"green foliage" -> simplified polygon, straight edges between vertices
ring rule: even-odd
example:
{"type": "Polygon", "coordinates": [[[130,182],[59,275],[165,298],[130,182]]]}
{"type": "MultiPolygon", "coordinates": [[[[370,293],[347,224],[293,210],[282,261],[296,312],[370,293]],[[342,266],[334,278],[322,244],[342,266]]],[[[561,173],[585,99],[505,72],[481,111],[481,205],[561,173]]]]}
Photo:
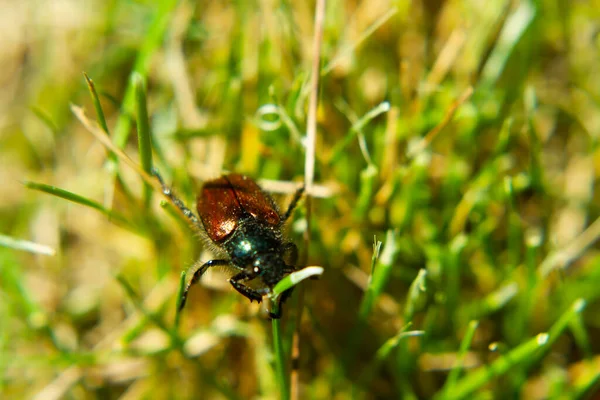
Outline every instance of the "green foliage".
{"type": "Polygon", "coordinates": [[[600,151],[600,84],[597,25],[599,2],[531,1],[444,2],[328,1],[323,29],[313,198],[301,201],[286,231],[300,249],[301,269],[280,282],[268,303],[277,308],[279,295],[295,285],[293,296],[282,306],[283,318],[269,323],[263,306],[251,304],[227,285],[228,271],[209,271],[192,290],[184,311],[176,312],[188,266],[211,258],[210,249],[164,199],[150,173],[155,166],[191,209],[202,181],[229,170],[257,177],[285,205],[303,177],[313,54],[314,12],[305,2],[262,2],[117,1],[32,7],[6,6],[2,13],[12,32],[1,50],[3,92],[0,97],[0,177],[5,184],[0,197],[0,398],[77,399],[316,398],[590,398],[598,391],[600,345],[594,340],[599,325],[600,151]]]}

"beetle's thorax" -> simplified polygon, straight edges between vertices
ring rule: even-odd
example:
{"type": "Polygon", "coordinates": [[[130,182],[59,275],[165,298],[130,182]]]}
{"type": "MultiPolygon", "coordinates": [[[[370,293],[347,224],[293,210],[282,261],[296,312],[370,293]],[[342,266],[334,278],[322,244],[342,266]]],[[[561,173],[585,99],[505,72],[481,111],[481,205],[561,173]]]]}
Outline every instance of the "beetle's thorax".
{"type": "Polygon", "coordinates": [[[262,224],[252,218],[240,221],[236,230],[222,243],[222,247],[225,249],[233,263],[241,267],[246,267],[250,265],[258,254],[275,253],[279,253],[282,244],[280,231],[272,226],[262,224]]]}

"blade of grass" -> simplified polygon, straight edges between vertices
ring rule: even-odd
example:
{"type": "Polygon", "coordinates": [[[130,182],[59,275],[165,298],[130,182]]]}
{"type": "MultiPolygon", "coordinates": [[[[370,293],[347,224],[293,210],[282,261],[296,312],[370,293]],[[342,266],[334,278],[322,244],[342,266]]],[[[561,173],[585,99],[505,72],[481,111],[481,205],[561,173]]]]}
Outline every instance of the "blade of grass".
{"type": "Polygon", "coordinates": [[[270,297],[273,299],[277,299],[282,293],[292,288],[304,280],[313,277],[321,275],[324,271],[323,267],[315,266],[310,266],[294,272],[288,275],[283,279],[277,283],[277,285],[273,288],[273,292],[270,297]]]}
{"type": "Polygon", "coordinates": [[[370,110],[353,124],[344,138],[333,147],[332,151],[332,155],[328,161],[330,165],[335,164],[344,153],[345,149],[367,124],[377,117],[389,111],[390,109],[390,104],[388,101],[384,101],[370,110]]]}
{"type": "MultiPolygon", "coordinates": [[[[71,104],[71,109],[73,113],[90,133],[108,149],[115,153],[120,160],[124,162],[134,170],[143,180],[143,181],[162,194],[170,203],[172,200],[162,192],[162,188],[159,181],[147,173],[126,154],[114,144],[109,139],[95,122],[88,119],[85,114],[82,108],[71,104]]],[[[189,220],[178,207],[173,207],[177,213],[181,216],[181,218],[187,221],[189,220]]]]}
{"type": "Polygon", "coordinates": [[[118,148],[122,149],[127,142],[131,129],[132,122],[130,116],[135,112],[135,95],[136,91],[134,77],[137,74],[146,79],[150,63],[151,58],[162,43],[164,35],[168,27],[171,13],[177,4],[178,0],[161,0],[158,5],[156,12],[147,32],[144,36],[144,41],[141,46],[131,73],[129,83],[127,87],[121,107],[121,114],[117,122],[114,133],[113,141],[118,148]]]}
{"type": "Polygon", "coordinates": [[[416,277],[410,287],[408,292],[406,305],[405,307],[404,318],[407,323],[411,323],[413,319],[415,313],[422,305],[426,298],[425,294],[427,289],[426,287],[427,271],[424,269],[420,269],[416,277]]]}
{"type": "Polygon", "coordinates": [[[563,248],[550,252],[543,261],[538,268],[538,272],[542,278],[547,277],[553,270],[566,268],[571,262],[577,258],[590,246],[600,239],[600,218],[598,218],[583,232],[563,248]]]}
{"type": "Polygon", "coordinates": [[[29,252],[36,254],[48,255],[49,256],[53,256],[57,253],[52,247],[37,243],[21,239],[12,238],[12,237],[0,234],[0,246],[2,246],[16,250],[21,250],[29,252]]]}
{"type": "Polygon", "coordinates": [[[548,333],[542,333],[520,345],[506,354],[501,356],[491,364],[472,372],[456,383],[451,393],[440,392],[440,398],[451,399],[455,399],[466,398],[479,388],[490,382],[490,380],[508,372],[513,366],[527,364],[531,365],[539,360],[541,354],[548,350],[569,324],[578,314],[582,312],[585,306],[585,300],[579,298],[559,319],[551,328],[548,333]]]}
{"type": "Polygon", "coordinates": [[[487,61],[483,69],[481,77],[481,81],[484,86],[493,85],[499,78],[510,56],[524,34],[535,18],[537,11],[534,5],[529,1],[524,1],[519,3],[518,7],[507,19],[503,27],[494,49],[487,61]]]}
{"type": "Polygon", "coordinates": [[[51,116],[44,110],[38,107],[34,106],[33,105],[30,109],[49,130],[55,135],[57,134],[58,130],[58,128],[55,122],[53,121],[51,116]]]}
{"type": "Polygon", "coordinates": [[[83,74],[86,81],[91,95],[98,120],[101,127],[108,136],[109,134],[109,129],[105,117],[102,106],[93,81],[84,71],[83,74]]]}
{"type": "Polygon", "coordinates": [[[146,318],[168,335],[171,340],[171,344],[176,348],[183,349],[184,340],[179,336],[175,330],[167,326],[165,322],[157,315],[153,312],[149,311],[144,305],[141,299],[123,276],[117,274],[116,278],[119,283],[132,301],[134,305],[142,314],[146,318]]]}
{"type": "Polygon", "coordinates": [[[354,212],[354,217],[360,220],[365,218],[370,208],[375,191],[375,184],[376,186],[379,171],[375,165],[370,164],[360,172],[360,188],[358,198],[354,212]]]}
{"type": "Polygon", "coordinates": [[[253,348],[254,354],[254,363],[256,370],[258,391],[264,398],[279,398],[279,381],[277,377],[277,372],[273,363],[273,352],[271,339],[267,333],[268,326],[258,319],[251,322],[249,340],[254,344],[253,348]]]}
{"type": "Polygon", "coordinates": [[[273,344],[275,356],[275,366],[278,385],[280,392],[280,398],[283,400],[288,400],[290,397],[290,390],[286,368],[285,357],[283,353],[283,345],[281,335],[281,324],[279,319],[272,319],[272,330],[273,344]]]}
{"type": "Polygon", "coordinates": [[[520,256],[522,252],[521,245],[523,239],[521,222],[516,205],[515,194],[513,183],[513,179],[510,177],[504,177],[504,187],[506,198],[508,214],[508,238],[507,251],[509,258],[508,265],[508,269],[512,270],[518,266],[521,257],[520,256]]]}
{"type": "Polygon", "coordinates": [[[577,314],[575,318],[569,323],[569,328],[574,338],[575,342],[579,348],[583,353],[587,359],[592,359],[594,354],[593,349],[583,318],[582,314],[577,314]]]}
{"type": "Polygon", "coordinates": [[[460,345],[459,350],[454,367],[452,368],[444,385],[440,391],[447,394],[452,393],[463,367],[462,364],[469,348],[470,348],[476,330],[480,322],[473,320],[468,323],[466,332],[460,345]]]}
{"type": "Polygon", "coordinates": [[[379,258],[379,249],[381,246],[381,242],[377,242],[372,260],[372,269],[368,286],[360,306],[359,317],[360,321],[365,321],[372,310],[376,300],[383,291],[388,280],[395,262],[396,256],[398,252],[397,234],[394,230],[389,230],[386,235],[385,244],[379,258]]]}
{"type": "Polygon", "coordinates": [[[358,387],[366,387],[377,374],[381,365],[398,346],[404,338],[422,336],[426,333],[422,330],[406,331],[411,324],[409,323],[397,334],[386,341],[377,351],[373,359],[364,369],[359,380],[358,387]]]}
{"type": "MultiPolygon", "coordinates": [[[[319,102],[319,85],[321,61],[321,50],[323,38],[325,16],[326,0],[317,0],[315,5],[314,30],[312,53],[313,53],[310,80],[310,91],[306,127],[306,133],[304,169],[304,184],[306,192],[305,201],[306,217],[305,215],[306,227],[303,235],[304,249],[301,259],[302,265],[307,265],[309,255],[312,231],[311,225],[312,215],[312,204],[311,195],[314,181],[316,157],[317,127],[317,114],[319,102]]],[[[298,299],[295,327],[292,339],[292,360],[298,360],[300,355],[300,328],[304,306],[304,286],[300,286],[297,296],[298,299]]],[[[290,398],[294,400],[299,399],[300,388],[298,364],[296,361],[290,373],[290,398]]],[[[302,107],[299,101],[298,106],[302,107]]]]}
{"type": "Polygon", "coordinates": [[[38,183],[28,181],[24,183],[27,188],[40,191],[76,203],[96,210],[107,216],[110,220],[127,229],[135,233],[141,234],[140,229],[131,224],[127,218],[116,212],[107,209],[100,204],[94,201],[63,189],[58,188],[54,186],[38,183]]]}
{"type": "Polygon", "coordinates": [[[342,363],[347,368],[353,364],[357,356],[357,350],[361,341],[367,321],[368,317],[374,306],[376,300],[382,292],[388,278],[398,250],[396,241],[397,235],[394,231],[390,230],[386,235],[385,245],[381,252],[382,242],[375,239],[373,246],[373,253],[371,261],[371,272],[369,276],[369,281],[360,306],[357,320],[355,325],[349,335],[349,339],[346,346],[348,350],[344,353],[344,357],[342,363]]]}
{"type": "MultiPolygon", "coordinates": [[[[388,369],[393,375],[396,385],[401,391],[405,393],[406,398],[412,399],[417,398],[410,385],[410,381],[406,376],[408,372],[412,370],[417,361],[417,356],[416,352],[412,351],[407,342],[398,340],[398,342],[394,342],[395,357],[388,364],[388,369]]],[[[428,272],[424,269],[420,269],[416,277],[413,281],[408,292],[404,312],[405,330],[412,324],[415,313],[421,309],[427,300],[427,289],[426,285],[428,272]]]]}
{"type": "Polygon", "coordinates": [[[508,304],[512,300],[516,297],[519,292],[519,288],[517,282],[507,282],[502,286],[490,293],[482,299],[477,300],[471,304],[465,304],[463,307],[462,312],[469,317],[476,318],[483,318],[498,311],[508,304]]]}
{"type": "MultiPolygon", "coordinates": [[[[110,133],[101,103],[93,81],[84,71],[83,74],[87,84],[93,101],[96,114],[98,120],[101,128],[106,134],[107,138],[110,137],[110,133]]],[[[105,207],[110,208],[114,194],[115,188],[114,182],[108,179],[105,183],[105,194],[104,198],[105,202],[105,207]]],[[[115,153],[109,150],[109,154],[108,156],[114,166],[116,165],[117,157],[115,153]]]]}
{"type": "MultiPolygon", "coordinates": [[[[136,107],[137,123],[138,147],[142,169],[148,174],[151,174],[152,166],[152,154],[151,137],[147,106],[146,93],[146,87],[143,76],[136,72],[132,77],[136,93],[136,107]]],[[[152,188],[148,183],[144,183],[144,205],[147,210],[150,206],[152,192],[152,188]]]]}
{"type": "MultiPolygon", "coordinates": [[[[131,72],[120,109],[121,111],[114,130],[112,141],[117,149],[123,149],[128,140],[131,130],[132,121],[131,116],[134,112],[135,106],[136,89],[134,79],[135,74],[139,74],[146,79],[150,63],[151,58],[162,43],[164,35],[169,24],[170,15],[178,2],[177,0],[161,0],[158,5],[156,12],[148,30],[141,45],[131,72]]],[[[117,159],[109,159],[109,161],[106,166],[108,171],[110,171],[114,180],[118,172],[117,159]]],[[[109,190],[106,197],[106,204],[112,204],[114,192],[109,190]]]]}
{"type": "Polygon", "coordinates": [[[457,111],[472,95],[474,91],[473,87],[469,86],[463,92],[448,108],[442,120],[421,139],[408,149],[407,154],[408,158],[413,158],[426,149],[446,126],[448,125],[455,115],[457,111]]]}
{"type": "Polygon", "coordinates": [[[175,321],[174,323],[176,331],[179,327],[180,322],[181,306],[180,308],[182,298],[186,283],[186,271],[182,271],[180,276],[180,280],[179,287],[177,294],[176,307],[175,321]]]}
{"type": "Polygon", "coordinates": [[[147,173],[134,161],[124,152],[112,143],[95,121],[90,120],[85,114],[84,110],[80,107],[75,105],[71,105],[71,110],[76,117],[88,131],[108,149],[116,154],[120,161],[122,161],[131,167],[144,181],[152,186],[156,191],[162,191],[160,185],[151,175],[147,173]]]}
{"type": "Polygon", "coordinates": [[[398,11],[397,7],[392,7],[383,15],[379,17],[370,25],[367,28],[355,41],[348,45],[341,48],[333,59],[322,69],[321,74],[324,76],[334,69],[339,62],[346,56],[352,52],[379,28],[395,15],[398,11]]]}
{"type": "MultiPolygon", "coordinates": [[[[340,98],[341,99],[336,99],[335,104],[338,109],[344,114],[353,125],[356,125],[359,120],[358,116],[356,114],[344,99],[340,98]]],[[[364,158],[366,163],[369,165],[373,164],[372,158],[368,150],[365,135],[361,127],[357,128],[357,132],[359,147],[364,158]]]]}
{"type": "MultiPolygon", "coordinates": [[[[280,319],[272,319],[272,327],[273,343],[275,356],[276,372],[280,394],[280,398],[286,400],[290,398],[290,386],[287,377],[286,364],[281,333],[281,324],[280,319]]],[[[273,305],[272,313],[279,314],[279,296],[302,281],[311,277],[318,276],[322,274],[324,270],[322,267],[310,266],[290,274],[280,281],[273,289],[271,297],[273,305]]]]}

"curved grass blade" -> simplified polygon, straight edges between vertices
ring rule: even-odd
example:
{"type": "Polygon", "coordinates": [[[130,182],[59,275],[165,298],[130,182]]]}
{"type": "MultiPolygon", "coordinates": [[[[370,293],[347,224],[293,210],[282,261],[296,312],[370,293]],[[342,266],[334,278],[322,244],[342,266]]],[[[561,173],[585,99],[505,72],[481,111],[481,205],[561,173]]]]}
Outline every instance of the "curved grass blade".
{"type": "Polygon", "coordinates": [[[585,307],[586,303],[584,299],[578,299],[573,304],[559,319],[551,328],[547,333],[541,333],[523,343],[506,354],[500,357],[491,364],[480,368],[472,372],[456,383],[451,392],[440,392],[441,398],[448,399],[459,399],[468,397],[481,387],[487,384],[494,378],[509,372],[512,367],[516,365],[531,365],[539,360],[540,356],[544,354],[569,325],[571,321],[579,315],[585,307]]]}
{"type": "MultiPolygon", "coordinates": [[[[272,319],[272,326],[273,342],[275,357],[275,366],[280,394],[281,399],[286,400],[290,398],[290,389],[287,377],[281,332],[281,324],[280,319],[272,319]]],[[[302,281],[313,276],[317,276],[323,274],[324,268],[316,266],[311,266],[295,272],[287,276],[283,279],[275,286],[271,295],[272,303],[272,313],[279,314],[279,296],[302,281]]]]}
{"type": "Polygon", "coordinates": [[[63,189],[53,186],[35,182],[25,181],[25,186],[30,189],[36,190],[79,204],[96,210],[107,216],[112,221],[136,233],[140,233],[140,230],[129,222],[125,217],[104,207],[100,204],[94,201],[63,189]]]}
{"type": "Polygon", "coordinates": [[[36,254],[40,254],[44,255],[53,256],[56,254],[56,250],[49,246],[21,239],[12,238],[12,237],[0,234],[0,246],[2,246],[16,250],[21,250],[30,252],[36,254]]]}
{"type": "Polygon", "coordinates": [[[277,299],[283,292],[290,289],[302,281],[308,278],[315,276],[321,275],[324,270],[322,267],[316,266],[310,266],[298,271],[296,271],[288,275],[283,279],[273,288],[273,292],[270,297],[273,299],[277,299]]]}

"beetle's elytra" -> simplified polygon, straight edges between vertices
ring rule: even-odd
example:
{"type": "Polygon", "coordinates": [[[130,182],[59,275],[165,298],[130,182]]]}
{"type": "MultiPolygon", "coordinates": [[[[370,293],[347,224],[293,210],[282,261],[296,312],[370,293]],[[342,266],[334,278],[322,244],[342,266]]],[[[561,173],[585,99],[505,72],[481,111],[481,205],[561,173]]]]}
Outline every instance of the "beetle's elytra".
{"type": "MultiPolygon", "coordinates": [[[[240,293],[252,301],[261,301],[263,296],[271,293],[274,286],[287,275],[296,270],[297,248],[295,244],[285,239],[282,232],[283,226],[296,206],[303,192],[303,186],[297,190],[286,212],[282,214],[271,196],[262,190],[256,182],[250,178],[239,174],[227,174],[216,179],[205,182],[197,198],[197,208],[199,219],[178,199],[155,171],[162,186],[162,190],[183,213],[193,225],[204,230],[211,241],[224,257],[208,261],[195,270],[180,299],[180,309],[184,307],[190,287],[199,280],[209,267],[229,265],[237,272],[229,280],[230,284],[240,293]],[[246,284],[249,280],[255,282],[252,287],[246,284]]],[[[286,292],[281,296],[283,301],[291,294],[286,292]]],[[[282,314],[270,314],[272,318],[279,318],[282,314]]]]}

